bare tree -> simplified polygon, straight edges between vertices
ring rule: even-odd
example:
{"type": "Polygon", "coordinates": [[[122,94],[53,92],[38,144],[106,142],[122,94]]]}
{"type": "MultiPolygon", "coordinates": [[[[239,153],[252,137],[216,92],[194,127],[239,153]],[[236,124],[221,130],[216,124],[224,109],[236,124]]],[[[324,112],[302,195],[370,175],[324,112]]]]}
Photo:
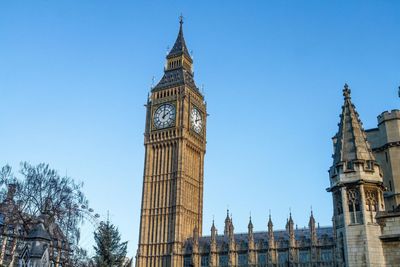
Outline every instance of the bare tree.
{"type": "Polygon", "coordinates": [[[79,241],[80,234],[79,227],[84,218],[84,212],[81,207],[87,207],[88,201],[81,190],[83,185],[82,183],[77,183],[71,178],[67,176],[60,176],[56,170],[50,168],[49,164],[41,163],[37,165],[32,165],[27,162],[21,162],[19,173],[22,177],[18,178],[14,175],[10,166],[6,165],[0,169],[0,188],[1,186],[0,196],[3,200],[7,198],[6,186],[13,184],[15,189],[14,196],[14,200],[19,210],[13,211],[17,215],[17,219],[22,222],[24,227],[28,227],[33,219],[41,215],[46,215],[47,220],[56,224],[61,229],[63,234],[67,240],[68,244],[76,247],[79,241]]]}

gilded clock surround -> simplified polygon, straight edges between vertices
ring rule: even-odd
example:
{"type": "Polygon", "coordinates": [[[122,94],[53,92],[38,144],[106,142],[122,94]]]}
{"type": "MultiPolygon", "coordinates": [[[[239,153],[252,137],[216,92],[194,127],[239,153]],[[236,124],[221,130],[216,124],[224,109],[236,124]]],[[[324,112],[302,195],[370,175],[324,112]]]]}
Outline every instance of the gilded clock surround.
{"type": "Polygon", "coordinates": [[[203,118],[204,116],[197,106],[193,105],[192,105],[190,113],[190,125],[192,130],[197,134],[202,135],[203,129],[203,123],[204,119],[203,118]]]}
{"type": "Polygon", "coordinates": [[[153,108],[152,117],[152,130],[160,130],[168,128],[173,127],[175,126],[176,116],[176,103],[170,102],[166,102],[158,105],[153,108]],[[160,108],[165,107],[167,106],[171,106],[173,111],[173,113],[161,115],[163,116],[170,115],[171,119],[169,124],[167,120],[166,122],[168,124],[163,123],[163,125],[161,125],[157,126],[157,121],[159,121],[159,119],[157,113],[160,108]]]}

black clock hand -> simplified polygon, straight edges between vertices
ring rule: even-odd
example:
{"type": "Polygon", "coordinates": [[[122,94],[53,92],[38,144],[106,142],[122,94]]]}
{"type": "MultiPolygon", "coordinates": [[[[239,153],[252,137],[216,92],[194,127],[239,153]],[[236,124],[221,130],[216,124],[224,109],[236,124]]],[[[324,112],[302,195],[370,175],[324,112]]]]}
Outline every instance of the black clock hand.
{"type": "Polygon", "coordinates": [[[166,106],[164,105],[163,109],[163,113],[162,118],[166,117],[165,116],[166,106]]]}
{"type": "Polygon", "coordinates": [[[166,115],[167,115],[171,112],[169,110],[167,113],[163,113],[165,114],[161,117],[164,119],[166,115]]]}

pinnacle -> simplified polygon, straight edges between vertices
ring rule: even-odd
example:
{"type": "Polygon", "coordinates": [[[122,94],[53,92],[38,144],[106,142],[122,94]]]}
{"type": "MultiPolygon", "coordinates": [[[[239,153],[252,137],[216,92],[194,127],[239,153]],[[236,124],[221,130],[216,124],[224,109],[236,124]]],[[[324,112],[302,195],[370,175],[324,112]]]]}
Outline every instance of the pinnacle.
{"type": "Polygon", "coordinates": [[[344,104],[342,108],[342,113],[340,117],[339,130],[335,137],[336,138],[335,151],[333,156],[335,165],[341,162],[346,162],[356,160],[376,160],[372,154],[370,146],[366,139],[366,135],[364,131],[358,114],[354,106],[351,101],[350,94],[351,90],[346,83],[343,90],[344,100],[344,104]]]}
{"type": "Polygon", "coordinates": [[[183,33],[183,18],[181,15],[180,20],[180,26],[177,38],[174,44],[173,48],[172,48],[167,56],[167,58],[170,58],[175,56],[179,56],[183,54],[185,54],[191,61],[191,58],[188,50],[186,45],[183,33]]]}
{"type": "Polygon", "coordinates": [[[351,91],[347,83],[345,83],[344,86],[343,93],[343,97],[344,95],[345,99],[349,99],[351,98],[350,94],[351,96],[351,91]]]}

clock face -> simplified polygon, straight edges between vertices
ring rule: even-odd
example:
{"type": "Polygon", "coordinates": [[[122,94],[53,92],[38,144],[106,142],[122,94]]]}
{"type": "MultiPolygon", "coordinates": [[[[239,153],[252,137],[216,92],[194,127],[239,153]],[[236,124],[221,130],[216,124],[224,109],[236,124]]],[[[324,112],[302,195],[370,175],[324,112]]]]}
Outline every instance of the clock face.
{"type": "Polygon", "coordinates": [[[192,129],[197,133],[200,134],[202,130],[203,125],[202,116],[198,109],[196,108],[192,108],[190,116],[190,121],[192,129]]]}
{"type": "Polygon", "coordinates": [[[171,104],[164,104],[160,106],[156,109],[156,110],[153,117],[154,119],[154,125],[156,129],[160,129],[172,126],[175,120],[175,106],[171,104]]]}

